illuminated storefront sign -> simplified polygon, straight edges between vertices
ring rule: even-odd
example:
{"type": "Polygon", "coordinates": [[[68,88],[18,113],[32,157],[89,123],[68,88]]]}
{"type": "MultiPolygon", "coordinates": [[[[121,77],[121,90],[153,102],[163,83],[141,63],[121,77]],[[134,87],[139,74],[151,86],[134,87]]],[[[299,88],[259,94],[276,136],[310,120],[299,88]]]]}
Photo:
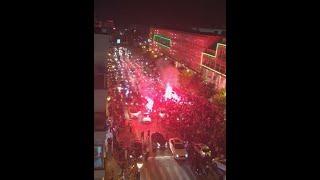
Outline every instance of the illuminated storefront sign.
{"type": "Polygon", "coordinates": [[[169,48],[171,47],[171,39],[165,37],[157,34],[154,34],[153,39],[156,43],[157,41],[157,44],[161,45],[162,47],[169,48]]]}

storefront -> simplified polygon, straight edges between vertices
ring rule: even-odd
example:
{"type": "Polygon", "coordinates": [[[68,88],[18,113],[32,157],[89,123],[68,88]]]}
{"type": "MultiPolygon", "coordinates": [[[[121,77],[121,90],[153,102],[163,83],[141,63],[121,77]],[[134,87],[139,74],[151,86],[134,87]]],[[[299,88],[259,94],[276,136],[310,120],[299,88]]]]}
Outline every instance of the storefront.
{"type": "Polygon", "coordinates": [[[104,145],[94,145],[94,179],[97,180],[103,180],[105,176],[105,168],[104,155],[103,148],[104,150],[104,145]]]}

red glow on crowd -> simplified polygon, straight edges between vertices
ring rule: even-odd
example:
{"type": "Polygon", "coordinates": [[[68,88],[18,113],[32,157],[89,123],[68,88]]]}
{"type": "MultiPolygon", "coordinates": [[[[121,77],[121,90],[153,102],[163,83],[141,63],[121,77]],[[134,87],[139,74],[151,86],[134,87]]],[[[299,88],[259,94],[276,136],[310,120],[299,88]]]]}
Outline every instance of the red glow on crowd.
{"type": "Polygon", "coordinates": [[[179,100],[180,102],[180,97],[175,93],[169,83],[167,83],[166,86],[166,88],[164,96],[166,102],[168,99],[173,99],[173,100],[178,102],[179,100]]]}
{"type": "Polygon", "coordinates": [[[152,112],[152,110],[154,102],[151,98],[147,97],[146,98],[147,102],[146,107],[149,112],[152,112]]]}

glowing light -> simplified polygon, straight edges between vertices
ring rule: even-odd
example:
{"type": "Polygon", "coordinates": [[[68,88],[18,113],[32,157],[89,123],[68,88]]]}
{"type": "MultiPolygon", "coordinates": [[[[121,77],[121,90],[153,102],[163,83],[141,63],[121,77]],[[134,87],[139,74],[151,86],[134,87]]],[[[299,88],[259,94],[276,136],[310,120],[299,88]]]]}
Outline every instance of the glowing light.
{"type": "Polygon", "coordinates": [[[180,101],[180,97],[175,93],[169,83],[167,83],[166,86],[165,94],[164,96],[165,100],[172,99],[176,101],[180,101]]]}
{"type": "Polygon", "coordinates": [[[166,45],[156,41],[155,39],[159,39],[160,38],[166,40],[164,41],[169,41],[169,45],[171,46],[171,39],[167,38],[157,34],[154,34],[153,39],[153,41],[162,46],[166,48],[170,48],[170,47],[166,45]]]}
{"type": "Polygon", "coordinates": [[[146,107],[149,112],[151,112],[153,107],[154,102],[151,98],[147,97],[146,98],[147,102],[146,107]]]}
{"type": "Polygon", "coordinates": [[[158,42],[155,42],[158,44],[166,48],[170,48],[170,47],[162,44],[158,42]]]}
{"type": "Polygon", "coordinates": [[[138,169],[141,169],[143,165],[143,163],[142,162],[138,162],[137,165],[138,169]]]}
{"type": "Polygon", "coordinates": [[[165,114],[160,112],[159,115],[162,119],[165,115],[165,114]]]}

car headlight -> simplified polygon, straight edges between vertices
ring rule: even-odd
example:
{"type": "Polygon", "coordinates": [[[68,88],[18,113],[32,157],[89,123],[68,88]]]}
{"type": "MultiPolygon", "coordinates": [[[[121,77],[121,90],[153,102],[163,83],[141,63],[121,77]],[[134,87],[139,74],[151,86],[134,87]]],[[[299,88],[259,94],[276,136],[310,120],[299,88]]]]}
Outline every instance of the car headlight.
{"type": "Polygon", "coordinates": [[[176,154],[176,158],[180,157],[178,156],[180,155],[176,154]]]}

